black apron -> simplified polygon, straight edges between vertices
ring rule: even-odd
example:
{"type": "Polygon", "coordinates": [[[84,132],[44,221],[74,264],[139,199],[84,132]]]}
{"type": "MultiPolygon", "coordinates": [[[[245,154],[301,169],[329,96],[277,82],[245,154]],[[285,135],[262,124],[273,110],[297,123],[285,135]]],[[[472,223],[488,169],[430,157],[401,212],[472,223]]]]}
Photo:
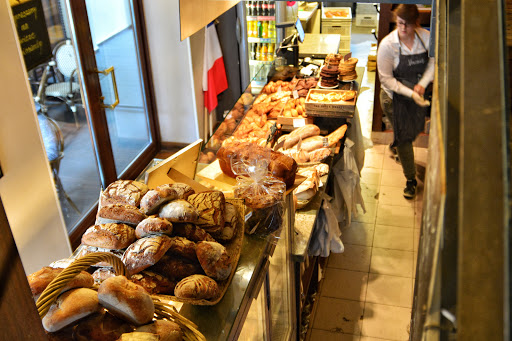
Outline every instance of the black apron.
{"type": "MultiPolygon", "coordinates": [[[[419,133],[424,130],[425,118],[428,108],[418,106],[412,98],[401,95],[395,92],[393,95],[393,117],[394,145],[399,145],[405,142],[413,142],[419,133]]],[[[400,41],[399,56],[399,63],[397,67],[393,72],[394,77],[400,82],[411,89],[418,83],[426,69],[429,59],[427,52],[411,55],[402,55],[401,50],[401,43],[400,41]]],[[[418,36],[423,47],[427,50],[421,40],[418,36]]]]}

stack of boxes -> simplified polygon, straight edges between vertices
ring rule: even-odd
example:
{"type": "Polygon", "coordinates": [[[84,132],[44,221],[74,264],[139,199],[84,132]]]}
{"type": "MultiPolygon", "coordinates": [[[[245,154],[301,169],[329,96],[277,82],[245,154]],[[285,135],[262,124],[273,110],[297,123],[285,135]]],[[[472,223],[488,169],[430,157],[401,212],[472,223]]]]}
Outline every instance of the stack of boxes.
{"type": "Polygon", "coordinates": [[[339,54],[344,55],[350,52],[351,29],[352,21],[352,13],[350,7],[322,7],[321,29],[321,33],[326,34],[340,34],[340,41],[339,54]]]}
{"type": "Polygon", "coordinates": [[[377,55],[377,44],[375,43],[374,42],[371,46],[370,51],[368,56],[367,67],[367,71],[376,71],[377,55]]]}

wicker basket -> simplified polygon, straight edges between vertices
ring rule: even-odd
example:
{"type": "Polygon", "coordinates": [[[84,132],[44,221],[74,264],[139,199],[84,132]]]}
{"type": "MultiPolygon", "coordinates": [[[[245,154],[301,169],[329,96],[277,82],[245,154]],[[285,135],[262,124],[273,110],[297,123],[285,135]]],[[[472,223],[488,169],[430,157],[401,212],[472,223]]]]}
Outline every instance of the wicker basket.
{"type": "MultiPolygon", "coordinates": [[[[65,269],[50,283],[37,300],[36,305],[41,319],[45,316],[50,307],[61,293],[65,285],[77,275],[88,267],[101,261],[109,262],[113,267],[116,275],[126,276],[127,272],[125,265],[120,258],[110,253],[102,252],[94,252],[75,260],[72,264],[65,269]]],[[[179,314],[174,306],[161,301],[157,296],[151,296],[155,306],[155,317],[158,319],[166,319],[177,323],[181,328],[184,334],[184,340],[199,341],[206,341],[205,337],[198,329],[197,325],[179,314]]]]}

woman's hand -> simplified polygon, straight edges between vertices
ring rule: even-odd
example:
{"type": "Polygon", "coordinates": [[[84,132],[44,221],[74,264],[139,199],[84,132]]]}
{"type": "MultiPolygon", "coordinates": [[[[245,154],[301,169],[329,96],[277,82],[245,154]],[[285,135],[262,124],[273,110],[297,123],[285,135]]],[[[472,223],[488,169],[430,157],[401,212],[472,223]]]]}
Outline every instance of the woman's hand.
{"type": "Polygon", "coordinates": [[[418,84],[417,83],[414,87],[413,91],[417,93],[421,96],[424,96],[425,90],[426,89],[422,86],[418,84]]]}
{"type": "Polygon", "coordinates": [[[429,101],[424,99],[422,95],[421,97],[417,92],[413,92],[412,94],[412,98],[418,106],[425,107],[429,106],[430,104],[430,102],[429,101]]]}

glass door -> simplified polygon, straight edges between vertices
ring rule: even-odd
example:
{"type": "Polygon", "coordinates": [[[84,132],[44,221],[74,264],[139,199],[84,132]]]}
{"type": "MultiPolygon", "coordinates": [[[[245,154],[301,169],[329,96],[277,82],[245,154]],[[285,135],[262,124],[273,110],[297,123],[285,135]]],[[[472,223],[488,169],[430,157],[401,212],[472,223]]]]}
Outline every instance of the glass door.
{"type": "MultiPolygon", "coordinates": [[[[154,103],[148,83],[150,71],[147,61],[147,47],[144,37],[143,25],[144,19],[140,0],[119,0],[111,1],[89,0],[66,0],[66,7],[68,15],[71,40],[75,48],[84,109],[89,127],[88,132],[92,143],[101,185],[104,188],[117,179],[134,179],[152,159],[157,151],[157,132],[153,109],[154,103]]],[[[79,237],[87,225],[86,221],[93,222],[94,208],[83,218],[84,224],[74,233],[79,237]]],[[[95,187],[96,197],[101,188],[95,187]]],[[[71,236],[72,241],[77,238],[71,236]]]]}
{"type": "Polygon", "coordinates": [[[129,0],[104,1],[100,0],[85,0],[88,19],[89,17],[89,26],[99,77],[109,135],[117,173],[118,177],[127,169],[130,164],[151,142],[150,130],[147,109],[145,102],[141,66],[138,56],[137,37],[134,28],[132,7],[129,0]]]}

